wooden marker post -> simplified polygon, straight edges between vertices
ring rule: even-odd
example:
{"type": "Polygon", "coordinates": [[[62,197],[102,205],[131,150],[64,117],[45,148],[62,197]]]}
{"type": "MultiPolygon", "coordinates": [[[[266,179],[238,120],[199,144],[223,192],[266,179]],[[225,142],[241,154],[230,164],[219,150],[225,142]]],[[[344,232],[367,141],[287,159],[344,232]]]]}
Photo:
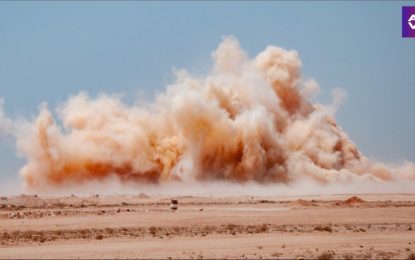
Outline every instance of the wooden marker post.
{"type": "Polygon", "coordinates": [[[178,209],[178,200],[176,199],[171,199],[171,203],[170,206],[171,210],[175,211],[176,210],[178,209]]]}

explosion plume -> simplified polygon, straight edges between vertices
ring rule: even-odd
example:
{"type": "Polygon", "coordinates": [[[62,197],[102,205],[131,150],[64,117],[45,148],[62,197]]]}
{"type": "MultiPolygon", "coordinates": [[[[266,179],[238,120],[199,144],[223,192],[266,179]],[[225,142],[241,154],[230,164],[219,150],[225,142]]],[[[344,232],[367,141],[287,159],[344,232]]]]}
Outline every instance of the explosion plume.
{"type": "MultiPolygon", "coordinates": [[[[345,95],[340,89],[333,92],[333,102],[329,105],[314,104],[309,100],[320,88],[314,80],[302,80],[300,72],[302,64],[296,51],[270,46],[250,60],[234,37],[226,37],[212,55],[214,65],[208,76],[196,77],[183,70],[179,71],[175,83],[168,86],[166,92],[157,95],[153,104],[127,106],[119,98],[106,95],[93,99],[83,92],[73,96],[58,108],[55,118],[46,104],[42,105],[38,116],[34,121],[21,124],[13,131],[16,136],[18,150],[28,161],[20,172],[28,188],[39,189],[46,186],[60,186],[69,182],[76,183],[104,179],[110,176],[117,176],[123,182],[147,182],[227,180],[237,182],[253,181],[262,183],[269,182],[290,183],[306,176],[323,183],[339,180],[368,179],[383,181],[398,179],[415,179],[415,166],[411,163],[395,168],[368,160],[335,122],[334,113],[345,95]]],[[[8,122],[1,112],[2,121],[8,122]]]]}

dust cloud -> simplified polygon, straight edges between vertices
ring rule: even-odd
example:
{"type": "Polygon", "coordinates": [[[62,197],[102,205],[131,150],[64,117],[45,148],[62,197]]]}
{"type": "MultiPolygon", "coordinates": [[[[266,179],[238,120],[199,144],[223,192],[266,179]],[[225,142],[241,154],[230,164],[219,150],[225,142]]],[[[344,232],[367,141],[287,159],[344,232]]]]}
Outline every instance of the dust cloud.
{"type": "Polygon", "coordinates": [[[20,172],[26,188],[39,191],[52,187],[63,187],[114,179],[123,184],[158,185],[162,188],[165,183],[175,183],[175,185],[200,187],[211,181],[259,187],[277,183],[279,188],[310,180],[318,184],[343,183],[370,183],[403,182],[415,179],[415,165],[409,162],[397,167],[370,160],[361,153],[357,147],[337,124],[334,115],[347,94],[339,88],[333,91],[332,103],[327,105],[313,104],[310,100],[317,95],[320,88],[316,81],[303,79],[300,71],[302,63],[297,52],[270,45],[255,57],[251,58],[242,50],[236,38],[227,36],[212,54],[213,64],[211,71],[206,76],[194,76],[184,70],[176,71],[176,80],[150,104],[128,106],[118,97],[107,95],[92,98],[83,92],[70,97],[53,114],[46,104],[41,104],[37,118],[17,123],[7,118],[0,108],[0,129],[15,135],[17,150],[28,161],[20,172]]]}

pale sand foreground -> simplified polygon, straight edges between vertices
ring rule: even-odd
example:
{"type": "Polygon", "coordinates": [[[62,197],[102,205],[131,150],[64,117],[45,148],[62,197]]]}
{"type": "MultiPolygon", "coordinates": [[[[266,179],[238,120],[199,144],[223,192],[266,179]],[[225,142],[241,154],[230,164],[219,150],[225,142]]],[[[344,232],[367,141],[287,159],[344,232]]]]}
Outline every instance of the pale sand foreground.
{"type": "Polygon", "coordinates": [[[255,197],[211,198],[179,197],[179,209],[173,213],[169,208],[170,198],[149,198],[142,194],[138,196],[126,196],[41,198],[32,196],[2,197],[0,203],[0,258],[217,258],[290,258],[355,259],[367,258],[380,259],[415,259],[415,209],[415,195],[363,195],[347,200],[350,195],[304,197],[300,199],[292,197],[255,197]]]}

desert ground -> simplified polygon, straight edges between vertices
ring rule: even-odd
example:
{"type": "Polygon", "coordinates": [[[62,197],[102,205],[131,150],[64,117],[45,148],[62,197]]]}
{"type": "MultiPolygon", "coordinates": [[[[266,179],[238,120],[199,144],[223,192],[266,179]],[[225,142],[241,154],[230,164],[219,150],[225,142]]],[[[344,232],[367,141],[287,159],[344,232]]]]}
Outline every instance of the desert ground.
{"type": "Polygon", "coordinates": [[[143,193],[138,195],[84,196],[48,197],[32,195],[1,197],[0,204],[0,258],[37,258],[120,258],[197,259],[208,258],[249,259],[308,258],[323,259],[415,259],[415,194],[361,194],[290,197],[197,197],[187,196],[175,197],[178,201],[178,209],[174,211],[169,208],[172,197],[151,197],[143,193]]]}

